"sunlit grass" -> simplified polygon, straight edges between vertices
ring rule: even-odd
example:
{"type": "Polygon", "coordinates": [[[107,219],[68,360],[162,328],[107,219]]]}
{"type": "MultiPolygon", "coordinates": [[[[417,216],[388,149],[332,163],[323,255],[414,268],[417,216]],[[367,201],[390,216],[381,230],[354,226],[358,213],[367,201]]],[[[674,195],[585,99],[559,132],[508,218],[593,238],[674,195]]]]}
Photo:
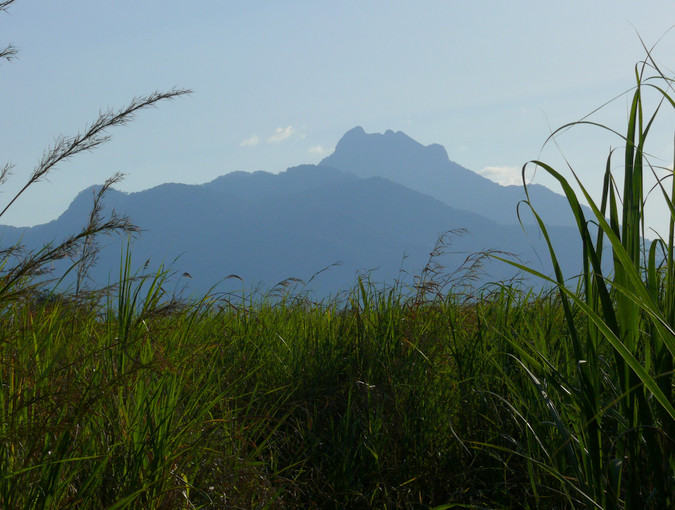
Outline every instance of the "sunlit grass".
{"type": "MultiPolygon", "coordinates": [[[[204,302],[163,314],[147,307],[126,311],[126,300],[142,288],[140,282],[118,291],[117,308],[102,319],[95,309],[52,308],[35,310],[28,304],[14,309],[3,326],[2,364],[2,412],[0,505],[11,508],[80,506],[89,507],[221,507],[227,504],[243,506],[325,506],[437,503],[454,498],[463,501],[511,500],[511,476],[493,453],[476,451],[471,443],[517,434],[504,402],[496,396],[506,388],[502,372],[516,369],[503,331],[535,326],[531,318],[561,332],[561,316],[538,313],[552,299],[522,299],[502,291],[474,302],[450,298],[423,303],[403,299],[396,289],[384,292],[364,281],[356,288],[348,305],[302,301],[204,302]],[[486,476],[506,479],[495,487],[486,476]]],[[[145,281],[146,301],[151,301],[154,281],[145,281]]]]}
{"type": "MultiPolygon", "coordinates": [[[[673,234],[675,185],[669,170],[670,183],[657,177],[662,169],[654,166],[646,148],[651,127],[663,109],[674,107],[672,80],[663,74],[648,52],[646,61],[636,66],[636,85],[632,95],[625,135],[615,131],[624,146],[622,192],[612,173],[612,153],[607,160],[601,201],[595,202],[571,167],[572,181],[542,161],[531,162],[558,180],[575,216],[583,244],[581,292],[569,290],[549,241],[550,253],[557,274],[550,281],[557,284],[568,332],[559,348],[565,355],[551,356],[549,339],[523,343],[514,341],[524,373],[530,378],[529,388],[521,386],[522,380],[513,380],[512,394],[530,433],[523,456],[530,462],[534,488],[538,472],[556,476],[586,507],[609,508],[666,508],[675,504],[675,406],[673,400],[673,355],[675,351],[675,282],[673,270],[674,239],[673,234]],[[669,236],[647,243],[644,222],[646,174],[658,178],[654,200],[663,200],[670,215],[669,236]],[[586,218],[572,183],[590,206],[594,216],[586,218]],[[613,263],[611,273],[602,264],[604,249],[611,253],[613,263]],[[645,109],[654,95],[656,107],[650,112],[645,109]],[[531,414],[539,406],[539,414],[531,414]]],[[[534,211],[542,232],[548,241],[547,229],[534,211]]],[[[560,129],[589,123],[585,120],[560,129]]]]}

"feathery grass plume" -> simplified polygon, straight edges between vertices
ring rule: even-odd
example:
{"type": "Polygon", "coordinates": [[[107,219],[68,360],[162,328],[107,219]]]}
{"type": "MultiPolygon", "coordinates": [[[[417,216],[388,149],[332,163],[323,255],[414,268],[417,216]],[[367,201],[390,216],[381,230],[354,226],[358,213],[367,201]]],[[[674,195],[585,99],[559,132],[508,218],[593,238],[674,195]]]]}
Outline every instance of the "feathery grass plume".
{"type": "Polygon", "coordinates": [[[11,45],[7,45],[4,49],[0,49],[0,59],[4,59],[5,60],[10,61],[15,58],[18,53],[18,51],[15,47],[10,44],[11,45]]]}
{"type": "MultiPolygon", "coordinates": [[[[99,248],[97,236],[94,234],[98,226],[104,223],[101,214],[103,206],[102,201],[105,194],[113,185],[121,181],[123,177],[122,173],[117,173],[106,180],[99,190],[94,192],[93,204],[90,212],[89,219],[84,231],[90,233],[82,239],[80,252],[72,259],[77,268],[76,275],[75,296],[78,297],[84,285],[84,281],[91,268],[95,265],[100,248],[99,248]]],[[[130,220],[127,216],[120,216],[113,210],[110,215],[107,227],[102,231],[106,233],[115,232],[121,232],[129,234],[133,234],[139,231],[138,227],[132,224],[130,220]]]]}
{"type": "MultiPolygon", "coordinates": [[[[12,45],[13,44],[9,44],[4,48],[0,49],[0,60],[5,60],[10,61],[15,58],[18,52],[17,48],[12,45]]],[[[4,0],[0,2],[0,12],[6,11],[9,6],[15,1],[13,0],[4,0]]]]}
{"type": "MultiPolygon", "coordinates": [[[[106,191],[122,177],[118,173],[106,182],[95,199],[88,223],[81,231],[57,243],[50,243],[38,250],[28,251],[20,244],[0,252],[0,302],[15,299],[23,294],[31,295],[48,282],[43,278],[54,262],[80,254],[74,260],[77,267],[76,294],[80,292],[86,274],[95,261],[97,250],[96,237],[103,234],[120,233],[133,234],[139,230],[125,217],[113,213],[107,220],[101,217],[101,200],[106,191]]],[[[124,108],[99,112],[97,119],[82,132],[69,137],[60,135],[45,153],[25,183],[4,206],[0,211],[0,219],[30,186],[44,179],[62,163],[81,152],[93,150],[110,139],[109,130],[114,127],[124,125],[134,118],[135,114],[164,100],[171,100],[191,92],[190,90],[174,88],[166,92],[157,91],[145,96],[135,98],[124,108]]],[[[0,51],[0,59],[10,60],[16,56],[18,50],[10,44],[0,51]]],[[[0,168],[0,186],[10,177],[14,165],[8,163],[0,168]]],[[[0,12],[7,10],[14,0],[0,1],[0,12]]]]}
{"type": "MultiPolygon", "coordinates": [[[[519,362],[531,380],[534,392],[540,396],[541,415],[529,410],[527,421],[533,441],[524,453],[531,467],[532,486],[538,484],[541,476],[553,476],[569,490],[570,499],[591,508],[667,508],[675,504],[675,407],[673,403],[673,356],[675,352],[675,280],[673,270],[673,232],[675,187],[668,191],[644,147],[655,120],[665,106],[675,107],[672,79],[664,74],[653,59],[651,50],[645,47],[646,58],[635,67],[636,86],[632,90],[626,135],[586,119],[563,126],[550,136],[547,143],[564,129],[585,124],[606,129],[619,136],[625,145],[623,191],[620,195],[611,170],[612,150],[607,158],[600,204],[594,201],[569,163],[567,167],[594,215],[587,219],[572,185],[561,173],[542,161],[530,162],[556,179],[563,190],[574,215],[583,244],[580,292],[570,290],[559,265],[546,226],[531,205],[525,181],[526,205],[530,207],[549,248],[555,275],[553,279],[512,261],[515,266],[557,285],[569,332],[569,344],[561,347],[566,355],[556,360],[548,357],[540,344],[522,345],[513,340],[519,362]],[[645,196],[644,173],[651,171],[671,216],[669,238],[646,242],[644,221],[645,196]],[[607,274],[602,258],[606,248],[612,252],[613,273],[607,274]],[[644,111],[650,95],[656,95],[656,105],[651,112],[644,111]]],[[[518,386],[512,379],[514,395],[523,395],[519,404],[530,406],[534,395],[524,396],[531,390],[518,386]]]]}
{"type": "Polygon", "coordinates": [[[82,152],[91,151],[110,140],[109,130],[114,127],[124,125],[131,121],[139,110],[154,106],[160,101],[171,100],[183,95],[191,93],[189,89],[174,89],[167,92],[154,92],[148,95],[135,98],[125,107],[117,110],[109,110],[99,113],[98,118],[81,133],[68,137],[62,135],[57,137],[52,147],[46,150],[38,164],[25,184],[6,205],[0,212],[0,218],[29,187],[42,180],[61,163],[82,152]]]}

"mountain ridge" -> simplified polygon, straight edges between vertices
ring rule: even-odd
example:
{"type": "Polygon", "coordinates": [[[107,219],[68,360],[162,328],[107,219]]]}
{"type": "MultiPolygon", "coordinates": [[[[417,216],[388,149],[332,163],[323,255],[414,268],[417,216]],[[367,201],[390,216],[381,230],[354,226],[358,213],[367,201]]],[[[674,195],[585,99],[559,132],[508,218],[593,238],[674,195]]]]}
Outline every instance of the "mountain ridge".
{"type": "MultiPolygon", "coordinates": [[[[445,148],[438,144],[424,146],[401,131],[388,130],[383,133],[366,133],[362,127],[358,126],[347,131],[336,145],[335,151],[320,162],[318,166],[328,166],[364,177],[379,175],[431,196],[453,207],[471,211],[504,224],[520,224],[515,207],[519,202],[527,198],[522,186],[502,186],[450,160],[445,148]]],[[[528,189],[532,202],[545,223],[552,226],[575,226],[575,221],[564,196],[558,194],[541,185],[529,184],[528,189]]],[[[525,214],[520,218],[527,223],[534,223],[533,216],[525,214]]]]}
{"type": "MultiPolygon", "coordinates": [[[[416,176],[435,174],[442,182],[480,182],[487,180],[450,161],[444,148],[437,144],[425,147],[401,132],[388,131],[375,137],[358,128],[349,131],[336,146],[336,158],[326,158],[318,165],[298,165],[278,174],[263,172],[232,172],[200,185],[166,183],[141,192],[126,193],[111,189],[105,197],[103,215],[112,211],[129,216],[143,230],[133,244],[134,261],[152,260],[151,268],[172,262],[178,274],[189,273],[188,289],[198,294],[208,291],[214,284],[232,274],[240,276],[249,287],[262,283],[267,290],[290,278],[313,281],[311,289],[318,296],[333,295],[350,287],[359,272],[368,272],[376,281],[392,283],[407,274],[407,285],[424,268],[438,239],[449,231],[455,231],[445,254],[437,260],[451,273],[462,266],[470,254],[494,249],[517,254],[543,273],[551,272],[550,264],[540,262],[535,252],[547,253],[546,246],[534,227],[499,223],[476,212],[452,206],[428,193],[395,181],[406,178],[406,169],[417,168],[416,176]],[[387,161],[394,158],[391,168],[367,167],[387,161]],[[331,269],[313,277],[326,267],[331,269]],[[450,175],[441,175],[444,168],[450,175]]],[[[49,223],[29,228],[0,227],[3,242],[21,238],[32,248],[79,231],[87,219],[97,186],[81,191],[62,215],[49,223]]],[[[119,272],[121,247],[119,238],[104,238],[99,264],[92,269],[93,286],[115,280],[119,272]]],[[[569,274],[576,272],[576,253],[579,248],[575,229],[554,225],[555,241],[563,268],[569,274]]],[[[490,261],[478,283],[512,278],[516,271],[505,263],[490,261]]]]}

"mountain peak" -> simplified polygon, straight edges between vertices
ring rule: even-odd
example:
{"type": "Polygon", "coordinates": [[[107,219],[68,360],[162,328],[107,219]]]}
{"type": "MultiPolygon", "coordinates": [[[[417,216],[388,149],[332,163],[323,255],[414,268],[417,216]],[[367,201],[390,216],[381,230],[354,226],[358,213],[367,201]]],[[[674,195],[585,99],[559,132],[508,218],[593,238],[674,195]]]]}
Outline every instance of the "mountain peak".
{"type": "Polygon", "coordinates": [[[377,139],[385,139],[390,140],[395,138],[398,139],[406,139],[416,144],[421,145],[410,137],[405,133],[401,131],[393,131],[392,129],[388,129],[383,133],[366,133],[362,126],[356,126],[345,133],[338,143],[338,145],[342,142],[347,142],[366,139],[370,140],[377,139]]]}
{"type": "MultiPolygon", "coordinates": [[[[445,173],[451,164],[446,151],[441,145],[435,144],[424,146],[403,132],[389,129],[382,133],[366,133],[360,125],[346,132],[337,144],[334,152],[320,162],[320,166],[329,166],[364,177],[382,176],[407,185],[405,176],[420,178],[431,177],[427,174],[445,173]]],[[[471,173],[456,164],[453,173],[471,173]]]]}
{"type": "MultiPolygon", "coordinates": [[[[359,126],[347,132],[337,144],[334,153],[322,160],[319,166],[328,166],[366,178],[380,176],[433,197],[451,206],[484,215],[505,224],[517,224],[519,220],[516,212],[517,204],[526,197],[521,187],[502,187],[486,178],[450,160],[444,147],[438,144],[424,145],[411,138],[403,132],[389,129],[382,133],[367,133],[359,126]]],[[[531,187],[530,194],[536,205],[546,203],[545,221],[550,225],[570,225],[575,220],[569,213],[568,206],[565,200],[544,187],[531,187]]]]}
{"type": "Polygon", "coordinates": [[[353,136],[358,135],[364,135],[366,134],[362,126],[357,126],[347,131],[343,137],[353,136]]]}
{"type": "MultiPolygon", "coordinates": [[[[438,160],[444,160],[449,159],[446,150],[442,145],[436,144],[425,146],[412,138],[402,131],[395,131],[391,129],[387,129],[384,133],[366,133],[364,129],[360,126],[356,126],[345,133],[336,145],[335,153],[342,152],[350,152],[354,150],[362,150],[366,148],[378,151],[384,150],[401,154],[413,151],[418,155],[422,153],[433,153],[438,160]]],[[[333,156],[332,154],[319,163],[323,166],[331,166],[330,161],[333,156]]]]}

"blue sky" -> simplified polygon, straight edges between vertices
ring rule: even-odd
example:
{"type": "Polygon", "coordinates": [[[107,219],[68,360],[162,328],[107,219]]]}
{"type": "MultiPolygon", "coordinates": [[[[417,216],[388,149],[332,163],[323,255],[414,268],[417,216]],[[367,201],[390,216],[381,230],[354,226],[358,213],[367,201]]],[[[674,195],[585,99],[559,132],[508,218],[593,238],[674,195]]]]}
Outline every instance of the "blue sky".
{"type": "MultiPolygon", "coordinates": [[[[0,46],[10,42],[21,50],[17,60],[0,64],[3,121],[0,125],[0,162],[16,163],[15,176],[3,187],[0,202],[25,181],[47,146],[60,134],[71,135],[83,129],[102,109],[125,106],[133,97],[178,86],[195,90],[192,95],[141,113],[131,125],[112,131],[113,140],[97,151],[69,161],[24,196],[0,221],[16,225],[32,225],[56,218],[80,190],[121,170],[128,175],[119,188],[132,192],[167,182],[202,183],[234,170],[279,172],[292,165],[317,162],[329,154],[343,133],[359,124],[368,132],[400,130],[424,144],[444,144],[451,159],[468,168],[508,183],[527,160],[540,158],[560,166],[562,159],[554,145],[540,152],[550,129],[578,119],[633,85],[634,64],[645,56],[635,30],[650,46],[675,23],[674,1],[479,1],[246,1],[198,0],[191,2],[144,0],[34,2],[18,0],[0,18],[0,46]]],[[[592,190],[597,193],[608,150],[621,142],[596,130],[582,128],[559,137],[560,148],[592,190]]],[[[673,117],[667,117],[649,148],[657,155],[672,159],[673,117]]],[[[619,99],[595,118],[624,130],[628,99],[619,99]]],[[[675,31],[665,36],[653,55],[666,70],[675,67],[675,31]]],[[[656,208],[649,217],[649,223],[664,232],[665,209],[656,208]]],[[[534,181],[555,187],[540,171],[534,181]]]]}

